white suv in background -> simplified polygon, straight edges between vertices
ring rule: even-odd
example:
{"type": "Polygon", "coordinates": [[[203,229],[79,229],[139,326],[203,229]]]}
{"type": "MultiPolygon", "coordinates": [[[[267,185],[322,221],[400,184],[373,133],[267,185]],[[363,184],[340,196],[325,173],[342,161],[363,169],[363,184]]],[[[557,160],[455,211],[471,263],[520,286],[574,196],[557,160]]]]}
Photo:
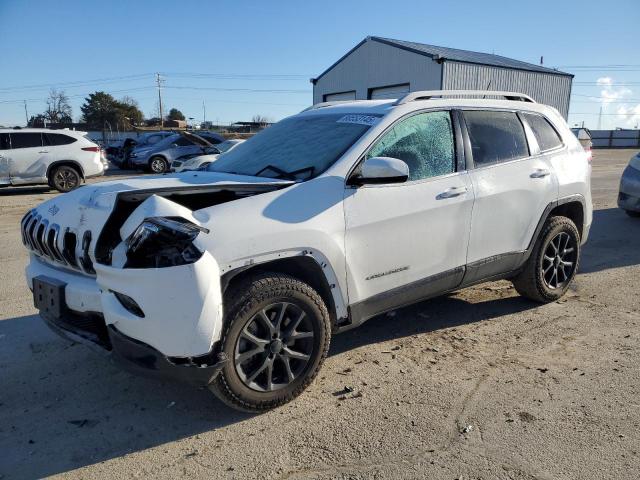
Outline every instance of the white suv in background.
{"type": "Polygon", "coordinates": [[[0,133],[0,186],[17,185],[46,184],[62,192],[67,192],[80,185],[86,178],[102,175],[108,167],[99,146],[86,137],[86,132],[66,130],[32,129],[2,129],[0,133]]]}
{"type": "Polygon", "coordinates": [[[22,222],[23,241],[31,253],[26,275],[42,317],[53,329],[67,338],[99,344],[130,369],[205,385],[232,407],[258,412],[280,405],[299,395],[314,378],[327,355],[331,334],[357,327],[371,317],[431,297],[485,281],[509,278],[521,294],[538,302],[552,302],[563,295],[577,272],[581,247],[587,239],[592,219],[589,157],[557,111],[516,92],[413,92],[400,99],[320,104],[281,121],[234,148],[201,171],[100,183],[53,199],[28,212],[22,222]],[[459,98],[466,96],[502,97],[507,100],[459,98]]]}

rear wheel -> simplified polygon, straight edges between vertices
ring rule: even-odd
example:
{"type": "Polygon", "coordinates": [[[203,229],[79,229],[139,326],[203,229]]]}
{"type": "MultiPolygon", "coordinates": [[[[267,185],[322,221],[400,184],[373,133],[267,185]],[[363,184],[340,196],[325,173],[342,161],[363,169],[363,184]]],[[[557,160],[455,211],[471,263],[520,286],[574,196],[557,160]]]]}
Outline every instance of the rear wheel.
{"type": "Polygon", "coordinates": [[[531,254],[522,272],[512,279],[515,288],[522,295],[533,300],[544,303],[554,301],[562,297],[568,288],[578,269],[580,253],[580,238],[574,223],[568,217],[556,216],[547,220],[538,238],[531,254]]]}
{"type": "Polygon", "coordinates": [[[63,166],[55,167],[51,174],[50,185],[59,191],[64,193],[72,190],[80,185],[82,180],[80,173],[76,168],[64,164],[63,166]]]}
{"type": "Polygon", "coordinates": [[[249,279],[238,286],[230,295],[226,329],[222,341],[222,349],[229,360],[210,388],[223,402],[236,409],[253,412],[265,411],[283,404],[297,397],[314,379],[324,361],[329,347],[331,326],[328,312],[320,296],[309,285],[291,276],[274,273],[266,273],[249,279]]]}
{"type": "Polygon", "coordinates": [[[168,169],[168,163],[164,158],[159,156],[154,156],[149,161],[149,168],[151,172],[156,173],[165,173],[168,169]]]}

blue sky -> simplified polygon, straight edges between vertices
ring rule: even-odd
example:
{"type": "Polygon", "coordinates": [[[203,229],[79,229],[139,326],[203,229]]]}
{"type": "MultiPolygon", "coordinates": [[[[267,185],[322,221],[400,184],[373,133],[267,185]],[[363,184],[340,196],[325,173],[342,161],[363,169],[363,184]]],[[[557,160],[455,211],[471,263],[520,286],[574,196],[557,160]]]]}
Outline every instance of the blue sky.
{"type": "Polygon", "coordinates": [[[74,119],[79,117],[84,95],[96,90],[108,91],[118,98],[127,95],[136,99],[147,117],[155,116],[157,105],[154,72],[161,72],[165,80],[163,94],[164,107],[177,107],[190,117],[202,120],[204,100],[208,120],[227,122],[248,120],[256,113],[277,120],[307,107],[312,102],[309,78],[320,73],[368,34],[498,54],[535,63],[544,55],[544,64],[575,73],[569,123],[583,122],[592,129],[598,126],[598,110],[603,106],[602,127],[633,126],[640,122],[640,1],[622,0],[615,2],[540,0],[534,2],[381,0],[357,1],[179,1],[39,1],[0,0],[0,44],[2,48],[0,75],[0,126],[25,123],[23,99],[27,100],[29,115],[42,112],[49,87],[63,89],[71,98],[74,119]]]}

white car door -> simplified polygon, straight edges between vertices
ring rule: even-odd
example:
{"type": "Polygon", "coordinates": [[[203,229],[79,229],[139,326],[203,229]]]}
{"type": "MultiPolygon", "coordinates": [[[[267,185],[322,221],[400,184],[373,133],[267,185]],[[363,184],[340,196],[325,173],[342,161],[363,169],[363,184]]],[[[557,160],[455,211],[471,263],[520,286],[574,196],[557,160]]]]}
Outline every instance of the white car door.
{"type": "Polygon", "coordinates": [[[11,182],[16,184],[21,183],[27,183],[46,177],[48,148],[43,146],[41,132],[11,132],[10,168],[11,182]]]}
{"type": "Polygon", "coordinates": [[[371,184],[355,188],[347,187],[345,198],[346,250],[349,301],[354,322],[361,322],[374,315],[454,288],[461,282],[465,266],[473,197],[471,185],[467,172],[458,167],[459,162],[456,154],[454,130],[450,111],[429,111],[415,114],[400,120],[380,138],[366,154],[365,158],[379,156],[399,158],[409,165],[410,176],[407,182],[398,184],[371,184]]]}
{"type": "Polygon", "coordinates": [[[10,184],[10,139],[8,133],[0,133],[0,185],[6,185],[10,184]]]}
{"type": "Polygon", "coordinates": [[[518,267],[524,259],[523,254],[528,247],[547,205],[558,198],[558,181],[547,156],[538,152],[538,147],[528,126],[523,123],[516,112],[493,110],[465,110],[464,117],[471,153],[469,160],[473,161],[474,168],[470,172],[475,196],[468,253],[468,266],[465,284],[510,271],[518,267]],[[528,145],[526,129],[532,142],[528,145]]]}

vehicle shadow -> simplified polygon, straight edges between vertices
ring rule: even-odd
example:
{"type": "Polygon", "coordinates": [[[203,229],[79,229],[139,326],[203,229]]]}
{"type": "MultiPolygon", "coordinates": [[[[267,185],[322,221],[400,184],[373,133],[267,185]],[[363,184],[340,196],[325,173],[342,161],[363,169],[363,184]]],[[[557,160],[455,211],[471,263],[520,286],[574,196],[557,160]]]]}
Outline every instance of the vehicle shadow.
{"type": "Polygon", "coordinates": [[[476,302],[472,302],[449,295],[436,298],[396,310],[392,315],[380,315],[371,319],[358,329],[335,336],[332,341],[330,355],[337,355],[365,345],[394,340],[444,329],[490,320],[495,320],[501,317],[538,307],[538,304],[519,296],[493,299],[476,302]]]}
{"type": "Polygon", "coordinates": [[[579,273],[591,273],[616,268],[640,264],[640,250],[639,246],[640,232],[640,219],[630,217],[622,210],[618,208],[608,208],[610,209],[594,210],[592,225],[588,241],[583,247],[579,273]]]}
{"type": "Polygon", "coordinates": [[[0,478],[41,478],[72,470],[226,426],[251,417],[224,406],[206,389],[197,389],[184,385],[133,376],[119,369],[108,357],[82,345],[72,344],[51,333],[36,314],[0,321],[0,478]]]}

